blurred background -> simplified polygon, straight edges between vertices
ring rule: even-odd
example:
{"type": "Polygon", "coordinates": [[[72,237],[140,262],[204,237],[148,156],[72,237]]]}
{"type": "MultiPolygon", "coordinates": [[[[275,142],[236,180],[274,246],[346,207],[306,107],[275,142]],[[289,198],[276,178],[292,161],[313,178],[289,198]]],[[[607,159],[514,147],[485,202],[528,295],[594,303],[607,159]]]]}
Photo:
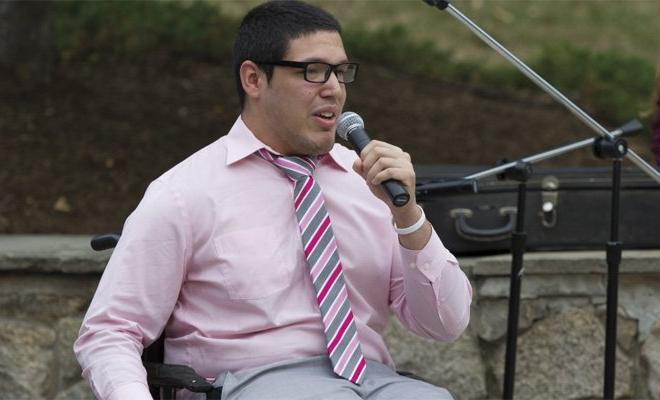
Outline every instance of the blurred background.
{"type": "MultiPolygon", "coordinates": [[[[239,112],[231,66],[231,45],[240,19],[257,1],[0,1],[0,233],[94,233],[120,230],[124,220],[136,206],[149,182],[195,151],[227,133],[239,112]]],[[[347,108],[361,114],[372,136],[404,147],[418,164],[455,164],[493,166],[501,159],[515,159],[593,136],[593,132],[546,95],[451,16],[418,0],[310,1],[334,13],[344,26],[344,42],[350,57],[362,63],[358,80],[350,86],[347,108]]],[[[650,124],[654,109],[660,51],[660,0],[455,0],[455,6],[608,129],[638,117],[648,128],[630,141],[631,147],[648,162],[652,162],[650,124]]],[[[608,166],[584,149],[541,164],[547,166],[608,166]]]]}

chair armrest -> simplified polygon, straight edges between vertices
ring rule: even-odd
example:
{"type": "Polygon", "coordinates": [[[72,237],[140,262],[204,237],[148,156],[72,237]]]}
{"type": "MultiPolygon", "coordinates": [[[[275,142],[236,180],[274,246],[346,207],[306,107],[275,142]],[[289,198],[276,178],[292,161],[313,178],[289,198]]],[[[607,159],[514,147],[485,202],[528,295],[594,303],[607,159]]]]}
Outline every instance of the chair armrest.
{"type": "Polygon", "coordinates": [[[98,235],[92,238],[90,242],[92,249],[96,251],[101,251],[109,249],[116,247],[117,244],[120,238],[120,234],[105,234],[101,235],[98,235]]]}
{"type": "Polygon", "coordinates": [[[186,389],[192,392],[201,393],[205,393],[214,389],[213,385],[200,376],[190,367],[182,365],[172,365],[148,362],[144,364],[147,374],[147,380],[149,385],[165,387],[181,389],[180,388],[186,389]]]}
{"type": "Polygon", "coordinates": [[[406,371],[402,371],[398,370],[399,371],[396,371],[399,375],[424,382],[429,383],[427,380],[419,376],[414,373],[406,371]]]}

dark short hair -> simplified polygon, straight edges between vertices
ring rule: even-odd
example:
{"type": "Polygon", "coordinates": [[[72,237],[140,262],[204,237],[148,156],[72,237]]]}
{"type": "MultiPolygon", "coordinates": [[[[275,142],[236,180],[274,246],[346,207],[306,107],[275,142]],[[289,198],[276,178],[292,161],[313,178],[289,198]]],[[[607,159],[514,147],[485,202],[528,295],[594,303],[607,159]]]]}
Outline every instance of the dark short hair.
{"type": "MultiPolygon", "coordinates": [[[[241,108],[244,106],[245,96],[240,77],[240,66],[246,60],[269,61],[277,61],[282,60],[288,50],[290,41],[305,35],[320,31],[332,31],[341,33],[340,23],[329,13],[317,7],[299,1],[289,0],[277,0],[264,3],[252,9],[242,20],[234,45],[233,54],[233,65],[236,84],[241,108]]],[[[266,74],[268,81],[273,75],[273,65],[261,65],[260,67],[266,74]]]]}

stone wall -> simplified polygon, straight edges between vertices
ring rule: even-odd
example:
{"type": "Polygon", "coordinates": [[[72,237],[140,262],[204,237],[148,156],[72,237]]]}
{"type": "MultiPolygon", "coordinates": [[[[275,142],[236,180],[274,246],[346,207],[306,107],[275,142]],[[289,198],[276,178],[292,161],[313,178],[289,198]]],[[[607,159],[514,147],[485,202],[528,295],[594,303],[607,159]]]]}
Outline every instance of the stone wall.
{"type": "MultiPolygon", "coordinates": [[[[80,377],[80,371],[71,349],[83,316],[110,253],[95,253],[88,248],[89,236],[44,236],[0,236],[0,394],[6,399],[93,399],[91,393],[80,377]]],[[[525,257],[525,273],[523,277],[515,387],[515,397],[521,399],[586,399],[602,397],[606,272],[603,252],[528,253],[525,257]]],[[[466,333],[454,343],[439,343],[417,337],[407,332],[394,320],[388,329],[387,338],[399,369],[413,372],[428,380],[447,387],[459,399],[483,399],[500,397],[503,377],[510,262],[508,255],[461,259],[461,264],[470,277],[474,290],[471,324],[466,333]]],[[[660,251],[624,251],[620,276],[616,392],[617,398],[660,399],[660,251]]]]}
{"type": "MultiPolygon", "coordinates": [[[[514,397],[522,399],[583,399],[602,398],[603,384],[607,268],[603,252],[526,253],[521,295],[518,346],[514,397]]],[[[509,285],[510,255],[461,259],[462,266],[470,276],[475,291],[471,322],[467,333],[455,343],[439,344],[405,336],[397,324],[393,324],[388,338],[399,365],[446,384],[460,399],[501,398],[504,364],[509,285]],[[417,366],[420,361],[427,367],[417,366]]],[[[620,275],[615,389],[617,398],[642,399],[660,399],[660,251],[624,251],[620,275]]]]}

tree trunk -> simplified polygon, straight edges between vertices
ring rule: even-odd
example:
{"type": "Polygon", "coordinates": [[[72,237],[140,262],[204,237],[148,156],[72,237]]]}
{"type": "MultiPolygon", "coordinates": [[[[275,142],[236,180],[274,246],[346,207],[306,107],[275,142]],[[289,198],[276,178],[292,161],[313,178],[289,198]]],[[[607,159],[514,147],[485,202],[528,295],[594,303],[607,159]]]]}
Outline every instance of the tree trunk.
{"type": "Polygon", "coordinates": [[[23,83],[42,83],[47,82],[51,79],[56,55],[52,32],[52,27],[50,17],[52,6],[51,1],[13,0],[0,0],[0,67],[14,76],[23,83]]]}

